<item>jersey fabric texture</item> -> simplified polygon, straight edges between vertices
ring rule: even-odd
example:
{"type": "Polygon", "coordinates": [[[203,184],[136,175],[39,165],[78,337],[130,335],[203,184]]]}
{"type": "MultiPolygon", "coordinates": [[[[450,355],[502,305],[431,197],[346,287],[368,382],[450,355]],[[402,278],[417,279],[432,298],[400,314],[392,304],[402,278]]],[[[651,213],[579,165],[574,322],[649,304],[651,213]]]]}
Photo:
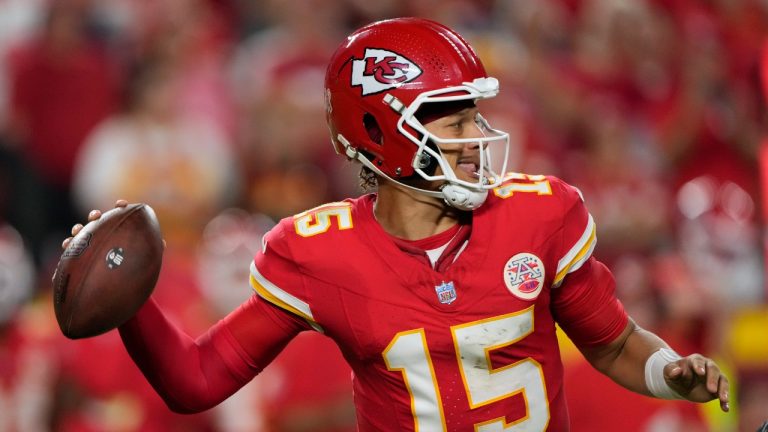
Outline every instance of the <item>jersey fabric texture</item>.
{"type": "MultiPolygon", "coordinates": [[[[553,177],[512,174],[473,215],[469,240],[450,264],[438,270],[404,250],[377,223],[373,214],[374,195],[328,204],[281,221],[266,237],[251,266],[251,284],[260,297],[286,313],[336,341],[353,370],[354,395],[360,431],[435,431],[568,430],[568,417],[562,383],[563,373],[555,331],[556,321],[580,347],[611,343],[626,327],[629,318],[614,295],[614,279],[606,268],[591,256],[595,243],[595,226],[578,190],[553,177]]],[[[246,352],[248,341],[237,339],[246,352]]]]}

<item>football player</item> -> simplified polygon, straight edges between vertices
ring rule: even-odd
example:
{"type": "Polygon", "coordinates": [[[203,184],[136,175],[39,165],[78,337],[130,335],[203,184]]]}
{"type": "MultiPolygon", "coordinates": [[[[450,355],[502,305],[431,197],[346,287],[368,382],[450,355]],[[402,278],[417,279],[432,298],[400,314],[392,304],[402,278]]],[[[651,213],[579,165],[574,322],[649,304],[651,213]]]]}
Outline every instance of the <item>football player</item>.
{"type": "Polygon", "coordinates": [[[208,409],[230,396],[266,366],[292,338],[302,331],[317,331],[336,341],[352,368],[358,426],[360,431],[563,431],[569,428],[562,382],[563,373],[555,331],[557,322],[570,336],[593,366],[626,388],[652,397],[706,402],[717,398],[723,410],[729,410],[728,380],[713,361],[697,353],[682,358],[662,340],[634,323],[615,296],[612,273],[591,254],[595,246],[595,225],[578,190],[554,177],[505,172],[510,136],[489,126],[475,102],[497,96],[499,81],[487,75],[478,56],[460,35],[440,24],[423,19],[401,18],[373,23],[352,33],[331,58],[325,79],[327,120],[336,152],[362,164],[366,181],[377,185],[377,192],[321,206],[285,219],[265,235],[250,268],[250,283],[256,294],[196,340],[169,321],[153,298],[118,331],[136,363],[173,410],[187,413],[208,409]],[[501,163],[492,164],[492,156],[501,157],[501,163]]]}

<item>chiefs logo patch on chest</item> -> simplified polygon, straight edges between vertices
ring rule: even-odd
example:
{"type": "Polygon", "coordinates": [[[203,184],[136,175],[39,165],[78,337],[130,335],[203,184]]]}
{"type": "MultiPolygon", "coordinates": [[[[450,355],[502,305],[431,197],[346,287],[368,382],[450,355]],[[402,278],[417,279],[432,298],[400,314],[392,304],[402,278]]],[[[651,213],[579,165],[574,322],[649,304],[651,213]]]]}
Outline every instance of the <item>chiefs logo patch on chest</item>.
{"type": "Polygon", "coordinates": [[[352,86],[362,86],[362,96],[378,93],[385,90],[397,87],[418,77],[423,72],[417,65],[400,54],[387,50],[371,48],[367,48],[363,59],[353,59],[351,82],[352,86]]]}
{"type": "Polygon", "coordinates": [[[504,266],[503,275],[504,282],[508,289],[515,297],[528,301],[536,299],[542,290],[545,277],[545,271],[543,262],[537,256],[530,253],[519,253],[510,258],[504,266]]]}

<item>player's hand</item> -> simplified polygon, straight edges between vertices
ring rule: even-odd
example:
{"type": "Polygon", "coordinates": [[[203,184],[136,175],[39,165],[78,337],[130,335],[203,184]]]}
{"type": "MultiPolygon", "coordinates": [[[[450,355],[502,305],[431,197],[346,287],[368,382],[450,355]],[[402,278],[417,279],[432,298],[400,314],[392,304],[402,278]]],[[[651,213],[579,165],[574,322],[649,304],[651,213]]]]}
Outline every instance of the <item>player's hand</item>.
{"type": "MultiPolygon", "coordinates": [[[[71,232],[71,237],[66,238],[62,243],[62,249],[66,249],[71,240],[75,236],[83,229],[84,225],[78,223],[72,227],[71,232]]],[[[96,210],[91,210],[88,216],[88,222],[91,222],[100,218],[102,214],[101,210],[95,209],[96,210]]],[[[128,201],[120,199],[115,202],[115,208],[124,207],[128,206],[128,201]]]]}
{"type": "Polygon", "coordinates": [[[668,385],[681,396],[691,401],[698,402],[705,402],[715,399],[719,399],[721,409],[725,412],[729,412],[729,381],[714,361],[699,354],[693,354],[666,365],[664,369],[664,376],[668,385]]]}

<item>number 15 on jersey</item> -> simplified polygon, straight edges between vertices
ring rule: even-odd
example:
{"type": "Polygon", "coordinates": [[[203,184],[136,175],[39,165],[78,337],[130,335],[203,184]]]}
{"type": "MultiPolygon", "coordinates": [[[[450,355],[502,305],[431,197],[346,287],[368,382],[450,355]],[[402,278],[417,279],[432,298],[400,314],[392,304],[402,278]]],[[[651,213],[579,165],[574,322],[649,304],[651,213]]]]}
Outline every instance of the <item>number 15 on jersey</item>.
{"type": "MultiPolygon", "coordinates": [[[[481,432],[510,431],[514,432],[531,431],[544,431],[549,423],[549,411],[543,371],[540,364],[530,357],[498,368],[493,368],[490,358],[491,351],[516,343],[533,332],[533,306],[523,311],[458,325],[451,327],[457,362],[469,403],[469,408],[474,409],[495,403],[521,393],[526,404],[526,415],[518,419],[509,419],[502,417],[486,419],[474,424],[474,431],[481,432]]],[[[389,371],[400,371],[411,398],[411,408],[414,418],[415,430],[420,432],[447,431],[439,388],[424,329],[415,329],[397,333],[382,354],[389,371]]]]}

